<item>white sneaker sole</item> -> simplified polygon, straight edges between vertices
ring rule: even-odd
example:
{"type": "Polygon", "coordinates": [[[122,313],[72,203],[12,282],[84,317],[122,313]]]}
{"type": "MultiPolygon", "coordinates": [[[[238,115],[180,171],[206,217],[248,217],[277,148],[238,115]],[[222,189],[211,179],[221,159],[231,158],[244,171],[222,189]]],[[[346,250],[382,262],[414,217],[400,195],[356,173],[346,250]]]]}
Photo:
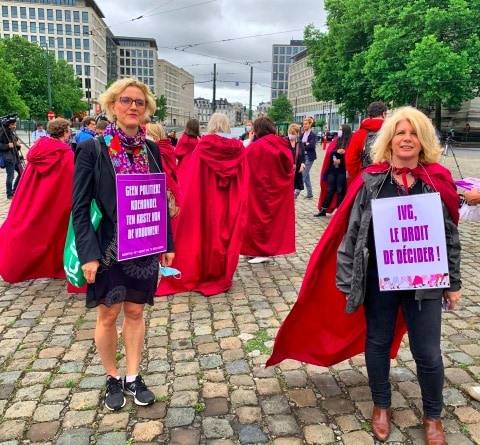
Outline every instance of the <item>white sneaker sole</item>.
{"type": "Polygon", "coordinates": [[[134,393],[128,390],[124,389],[124,394],[130,396],[132,396],[134,399],[134,403],[138,406],[147,406],[151,405],[156,401],[154,400],[149,403],[139,401],[136,397],[134,393]]]}
{"type": "Polygon", "coordinates": [[[248,261],[248,263],[251,264],[258,264],[266,262],[270,262],[271,260],[271,258],[269,257],[256,257],[248,261]]]}
{"type": "Polygon", "coordinates": [[[112,408],[108,406],[106,402],[104,402],[105,407],[109,410],[112,411],[118,411],[124,407],[126,403],[126,399],[124,397],[124,400],[122,406],[117,409],[112,408]]]}

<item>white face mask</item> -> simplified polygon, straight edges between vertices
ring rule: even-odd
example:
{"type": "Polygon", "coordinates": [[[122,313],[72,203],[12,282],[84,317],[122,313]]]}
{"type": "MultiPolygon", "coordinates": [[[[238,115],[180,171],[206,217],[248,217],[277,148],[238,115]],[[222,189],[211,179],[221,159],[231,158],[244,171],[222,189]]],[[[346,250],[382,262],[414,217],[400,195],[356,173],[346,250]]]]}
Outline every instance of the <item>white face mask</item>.
{"type": "Polygon", "coordinates": [[[248,125],[250,126],[246,126],[246,130],[247,132],[251,132],[252,130],[252,126],[248,125]]]}
{"type": "Polygon", "coordinates": [[[154,141],[153,137],[151,135],[147,134],[146,135],[145,137],[147,140],[154,141]]]}
{"type": "Polygon", "coordinates": [[[288,134],[288,139],[292,141],[296,140],[297,139],[297,135],[295,134],[288,134]]]}
{"type": "Polygon", "coordinates": [[[342,130],[338,130],[337,135],[338,133],[338,138],[341,138],[343,133],[343,131],[342,130]]]}

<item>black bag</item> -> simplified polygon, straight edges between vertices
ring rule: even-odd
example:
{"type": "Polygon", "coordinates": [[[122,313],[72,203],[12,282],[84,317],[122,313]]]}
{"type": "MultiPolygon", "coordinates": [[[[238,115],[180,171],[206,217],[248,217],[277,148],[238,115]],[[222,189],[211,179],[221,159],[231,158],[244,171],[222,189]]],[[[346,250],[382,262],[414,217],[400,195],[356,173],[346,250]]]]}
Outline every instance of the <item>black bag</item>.
{"type": "Polygon", "coordinates": [[[377,134],[374,132],[369,132],[367,136],[365,144],[361,155],[362,167],[365,168],[369,166],[372,162],[371,155],[372,146],[375,141],[377,134]]]}

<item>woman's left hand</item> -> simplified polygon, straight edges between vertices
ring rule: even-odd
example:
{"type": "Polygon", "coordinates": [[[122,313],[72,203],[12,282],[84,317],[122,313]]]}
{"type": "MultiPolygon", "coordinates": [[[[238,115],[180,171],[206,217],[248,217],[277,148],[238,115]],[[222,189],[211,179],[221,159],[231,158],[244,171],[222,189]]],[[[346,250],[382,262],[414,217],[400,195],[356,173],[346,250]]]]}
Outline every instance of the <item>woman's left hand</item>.
{"type": "Polygon", "coordinates": [[[345,153],[345,149],[341,148],[341,149],[336,150],[338,154],[342,154],[341,155],[345,153]]]}
{"type": "Polygon", "coordinates": [[[164,266],[171,266],[175,257],[175,253],[171,252],[169,252],[161,254],[160,261],[161,265],[164,266]]]}
{"type": "Polygon", "coordinates": [[[445,291],[445,297],[448,301],[449,306],[448,309],[451,310],[455,310],[461,298],[461,292],[460,290],[458,291],[445,291]]]}
{"type": "Polygon", "coordinates": [[[303,173],[305,169],[305,165],[306,164],[302,163],[299,169],[299,173],[303,173]]]}

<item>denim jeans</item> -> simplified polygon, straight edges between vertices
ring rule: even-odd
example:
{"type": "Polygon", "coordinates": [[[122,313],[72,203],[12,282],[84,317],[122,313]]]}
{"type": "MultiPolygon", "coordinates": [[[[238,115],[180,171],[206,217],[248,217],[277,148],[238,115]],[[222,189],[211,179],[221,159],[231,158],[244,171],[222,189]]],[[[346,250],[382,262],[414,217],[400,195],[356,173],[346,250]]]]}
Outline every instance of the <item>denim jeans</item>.
{"type": "Polygon", "coordinates": [[[310,175],[310,171],[314,162],[316,161],[312,161],[306,158],[305,163],[305,169],[303,173],[303,178],[304,184],[306,188],[307,193],[307,197],[312,197],[313,195],[312,187],[311,182],[310,175]]]}
{"type": "Polygon", "coordinates": [[[15,191],[21,174],[20,167],[18,162],[14,162],[10,160],[5,160],[6,180],[6,191],[7,197],[11,197],[15,191]],[[17,172],[17,176],[14,183],[15,170],[17,172]]]}
{"type": "Polygon", "coordinates": [[[442,303],[441,299],[421,300],[421,307],[415,300],[415,291],[393,291],[379,292],[378,278],[369,276],[364,306],[367,325],[367,333],[365,355],[370,388],[374,405],[383,408],[391,407],[391,388],[389,380],[390,362],[390,349],[393,338],[398,310],[401,306],[407,326],[411,351],[417,367],[417,374],[422,396],[424,416],[430,418],[439,418],[442,412],[443,400],[442,392],[444,381],[444,369],[440,346],[442,303]]]}

